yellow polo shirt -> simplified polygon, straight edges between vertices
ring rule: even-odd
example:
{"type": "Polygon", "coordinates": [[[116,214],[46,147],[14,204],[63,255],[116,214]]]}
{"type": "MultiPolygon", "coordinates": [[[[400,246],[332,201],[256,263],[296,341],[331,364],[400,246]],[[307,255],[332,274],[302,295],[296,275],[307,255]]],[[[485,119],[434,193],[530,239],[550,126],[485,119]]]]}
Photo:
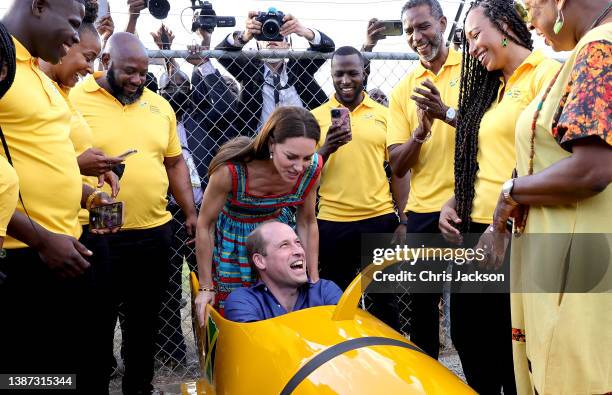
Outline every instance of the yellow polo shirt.
{"type": "MultiPolygon", "coordinates": [[[[410,193],[405,211],[411,211],[419,213],[430,213],[440,211],[442,206],[454,193],[454,163],[455,129],[441,120],[434,120],[432,127],[432,137],[422,145],[418,161],[411,170],[410,183],[410,193]]],[[[457,109],[461,71],[461,53],[449,48],[449,53],[446,61],[437,75],[427,69],[419,62],[415,70],[406,76],[393,90],[390,96],[389,114],[389,130],[387,140],[387,147],[404,143],[410,139],[413,131],[419,126],[416,103],[409,98],[413,93],[414,88],[419,87],[424,80],[430,79],[440,92],[442,101],[447,105],[457,109]]]]}
{"type": "MultiPolygon", "coordinates": [[[[125,162],[125,171],[121,180],[121,189],[116,200],[124,202],[125,219],[123,229],[148,229],[167,223],[173,216],[166,210],[169,182],[163,158],[179,156],[182,152],[176,129],[176,119],[175,114],[169,103],[160,96],[147,89],[137,102],[125,106],[97,84],[96,79],[104,73],[97,72],[71,90],[69,97],[74,106],[80,111],[91,128],[93,136],[93,145],[111,156],[117,156],[129,149],[137,149],[137,153],[129,157],[125,162]]],[[[109,193],[110,189],[106,184],[104,188],[109,193]]]]}
{"type": "MultiPolygon", "coordinates": [[[[49,231],[76,237],[80,237],[82,229],[78,221],[78,216],[82,194],[82,184],[74,148],[70,140],[70,128],[71,112],[64,99],[54,84],[39,68],[37,59],[33,58],[26,48],[13,38],[16,48],[16,76],[13,85],[0,101],[0,121],[9,146],[15,169],[19,177],[19,187],[27,210],[31,218],[49,231]]],[[[6,249],[23,248],[24,244],[8,236],[4,244],[6,249]]],[[[24,212],[23,207],[19,203],[17,210],[24,212]]]]}
{"type": "MultiPolygon", "coordinates": [[[[361,104],[351,112],[352,140],[330,156],[324,165],[321,177],[319,193],[320,197],[318,219],[342,222],[358,221],[395,212],[389,185],[383,165],[387,159],[386,141],[388,109],[374,101],[366,94],[361,104]]],[[[321,128],[321,138],[319,144],[323,146],[331,121],[331,109],[342,107],[333,94],[329,101],[312,111],[321,128]]]]}
{"type": "Polygon", "coordinates": [[[80,112],[73,106],[69,98],[70,88],[61,87],[55,82],[53,82],[66,101],[71,111],[71,115],[70,138],[74,146],[77,156],[79,156],[87,150],[92,147],[93,136],[91,130],[91,129],[80,112]]]}
{"type": "Polygon", "coordinates": [[[494,211],[504,182],[511,178],[516,162],[515,139],[515,129],[516,123],[521,113],[525,108],[548,84],[560,67],[560,63],[543,55],[540,51],[533,51],[515,71],[509,79],[504,89],[503,80],[498,93],[498,98],[484,114],[480,124],[477,159],[479,167],[475,183],[475,192],[471,217],[473,222],[485,224],[492,223],[494,211]],[[503,89],[504,95],[499,101],[503,89]]]}
{"type": "Polygon", "coordinates": [[[0,156],[0,237],[5,237],[8,225],[17,205],[19,181],[16,172],[4,157],[0,156]]]}
{"type": "MultiPolygon", "coordinates": [[[[71,104],[69,97],[70,88],[60,87],[54,80],[53,82],[64,98],[71,111],[70,138],[73,144],[77,157],[92,147],[93,136],[90,128],[80,112],[71,104]]],[[[81,175],[83,183],[95,188],[97,187],[98,181],[97,177],[81,175]]],[[[89,211],[85,209],[81,209],[79,213],[79,222],[83,225],[88,225],[89,221],[89,211]]]]}

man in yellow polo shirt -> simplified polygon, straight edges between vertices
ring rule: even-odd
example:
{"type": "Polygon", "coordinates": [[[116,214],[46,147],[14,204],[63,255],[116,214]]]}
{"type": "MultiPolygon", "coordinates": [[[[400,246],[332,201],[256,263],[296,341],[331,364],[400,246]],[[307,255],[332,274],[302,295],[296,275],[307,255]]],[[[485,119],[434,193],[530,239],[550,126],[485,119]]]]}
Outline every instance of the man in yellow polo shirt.
{"type": "MultiPolygon", "coordinates": [[[[405,201],[406,197],[393,196],[385,171],[387,126],[387,109],[370,98],[364,90],[364,58],[356,48],[345,46],[336,50],[331,60],[331,73],[335,91],[330,100],[312,111],[320,126],[322,147],[319,151],[325,161],[320,184],[318,220],[319,234],[319,258],[322,277],[333,281],[344,290],[360,270],[361,252],[361,234],[405,232],[404,224],[399,224],[393,202],[405,201]],[[331,125],[331,110],[342,107],[350,110],[351,132],[347,135],[331,125]]],[[[370,312],[399,331],[399,314],[395,294],[370,294],[372,301],[370,312]]],[[[392,183],[399,181],[393,176],[392,183]]]]}
{"type": "Polygon", "coordinates": [[[96,374],[92,359],[99,357],[88,350],[92,310],[88,303],[93,292],[90,265],[94,265],[95,257],[77,240],[82,233],[77,214],[81,208],[95,200],[99,204],[103,195],[82,184],[74,149],[70,137],[70,110],[52,82],[39,68],[39,59],[55,64],[66,54],[67,48],[79,42],[78,28],[84,15],[84,0],[50,0],[46,1],[13,1],[2,22],[11,36],[4,36],[0,43],[10,47],[15,60],[9,63],[15,74],[13,85],[0,100],[0,121],[9,149],[0,151],[6,158],[10,156],[19,179],[21,198],[9,223],[0,266],[4,281],[0,289],[0,308],[3,320],[0,330],[3,345],[0,354],[0,373],[61,373],[78,375],[67,380],[76,384],[75,393],[99,393],[101,388],[91,387],[91,374],[96,374]]]}
{"type": "Polygon", "coordinates": [[[70,91],[71,102],[82,114],[92,129],[93,145],[110,155],[117,156],[131,149],[138,151],[126,159],[118,200],[124,203],[125,222],[121,231],[108,237],[116,291],[124,310],[125,372],[122,385],[124,393],[150,393],[153,389],[152,385],[154,360],[153,349],[161,294],[168,280],[168,266],[172,234],[171,215],[166,209],[168,188],[185,214],[187,234],[194,237],[197,217],[191,183],[178,138],[174,111],[165,99],[144,87],[148,64],[146,49],[135,35],[123,32],[114,34],[109,40],[110,68],[105,72],[98,72],[70,91]]]}
{"type": "MultiPolygon", "coordinates": [[[[447,25],[447,21],[437,0],[409,0],[402,9],[402,22],[409,46],[418,54],[420,61],[414,71],[404,77],[391,93],[389,111],[389,130],[387,140],[391,165],[394,173],[401,177],[410,171],[410,194],[406,208],[408,233],[439,233],[438,222],[441,208],[454,193],[454,174],[455,110],[457,106],[461,68],[461,55],[454,50],[445,47],[443,35],[447,25]]],[[[441,294],[415,293],[411,295],[410,330],[411,339],[432,357],[437,358],[439,351],[439,313],[438,306],[441,294]]]]}

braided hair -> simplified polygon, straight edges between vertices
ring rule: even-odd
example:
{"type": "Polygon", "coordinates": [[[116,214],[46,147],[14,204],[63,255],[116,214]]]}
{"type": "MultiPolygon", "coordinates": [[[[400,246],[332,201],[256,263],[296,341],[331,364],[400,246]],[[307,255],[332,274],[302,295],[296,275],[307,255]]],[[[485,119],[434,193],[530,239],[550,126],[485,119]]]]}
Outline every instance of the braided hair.
{"type": "Polygon", "coordinates": [[[16,71],[16,60],[15,47],[12,38],[10,34],[4,25],[0,22],[0,70],[5,64],[7,67],[7,75],[0,83],[0,99],[4,96],[11,86],[14,80],[16,71]]]}
{"type": "MultiPolygon", "coordinates": [[[[500,69],[490,72],[476,59],[469,55],[470,48],[463,30],[461,37],[463,52],[459,98],[458,121],[456,132],[455,165],[454,164],[456,210],[461,222],[459,227],[462,232],[469,232],[471,221],[471,214],[475,190],[475,181],[479,166],[477,161],[478,147],[478,135],[483,115],[496,99],[501,84],[500,79],[503,75],[500,69]]],[[[533,43],[530,31],[510,0],[478,0],[473,2],[465,17],[464,22],[471,11],[478,7],[482,8],[484,14],[499,31],[509,40],[520,46],[533,50],[533,43]]]]}

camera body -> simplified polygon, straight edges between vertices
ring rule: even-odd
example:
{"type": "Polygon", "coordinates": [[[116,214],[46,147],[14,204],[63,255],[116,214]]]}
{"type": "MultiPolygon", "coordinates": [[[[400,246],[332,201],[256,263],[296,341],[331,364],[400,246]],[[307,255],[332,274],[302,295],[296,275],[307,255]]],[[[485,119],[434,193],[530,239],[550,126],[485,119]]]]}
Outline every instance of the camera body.
{"type": "Polygon", "coordinates": [[[283,24],[284,13],[273,8],[271,8],[266,12],[259,12],[255,19],[255,20],[260,22],[262,25],[262,33],[260,34],[254,35],[254,38],[259,41],[283,41],[284,37],[280,33],[281,27],[283,24]]]}
{"type": "Polygon", "coordinates": [[[206,30],[207,32],[212,33],[215,27],[232,27],[236,25],[235,18],[230,16],[217,16],[213,8],[211,3],[207,1],[197,0],[198,4],[196,6],[196,0],[192,0],[192,8],[194,11],[200,10],[198,14],[194,14],[194,20],[192,24],[192,32],[196,32],[200,29],[206,30]]]}
{"type": "Polygon", "coordinates": [[[164,19],[167,17],[170,10],[170,5],[168,0],[147,0],[146,4],[149,11],[151,15],[157,19],[164,19]]]}

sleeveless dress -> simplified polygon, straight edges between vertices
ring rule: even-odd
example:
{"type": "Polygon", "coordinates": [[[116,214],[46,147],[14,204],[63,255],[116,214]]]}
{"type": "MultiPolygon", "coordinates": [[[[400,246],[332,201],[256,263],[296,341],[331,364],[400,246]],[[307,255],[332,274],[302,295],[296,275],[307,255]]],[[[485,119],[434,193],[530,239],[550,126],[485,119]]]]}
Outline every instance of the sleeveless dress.
{"type": "Polygon", "coordinates": [[[247,258],[246,241],[249,234],[261,223],[270,220],[276,220],[295,227],[295,215],[291,207],[299,206],[303,204],[306,197],[315,184],[323,164],[322,158],[317,154],[313,156],[311,164],[299,178],[292,191],[286,194],[276,195],[256,196],[249,193],[247,180],[248,172],[245,164],[235,163],[228,163],[232,178],[232,189],[216,223],[215,242],[213,253],[213,263],[214,267],[213,280],[217,290],[215,306],[221,314],[224,314],[224,301],[233,290],[243,287],[248,287],[254,283],[254,276],[247,258]]]}

